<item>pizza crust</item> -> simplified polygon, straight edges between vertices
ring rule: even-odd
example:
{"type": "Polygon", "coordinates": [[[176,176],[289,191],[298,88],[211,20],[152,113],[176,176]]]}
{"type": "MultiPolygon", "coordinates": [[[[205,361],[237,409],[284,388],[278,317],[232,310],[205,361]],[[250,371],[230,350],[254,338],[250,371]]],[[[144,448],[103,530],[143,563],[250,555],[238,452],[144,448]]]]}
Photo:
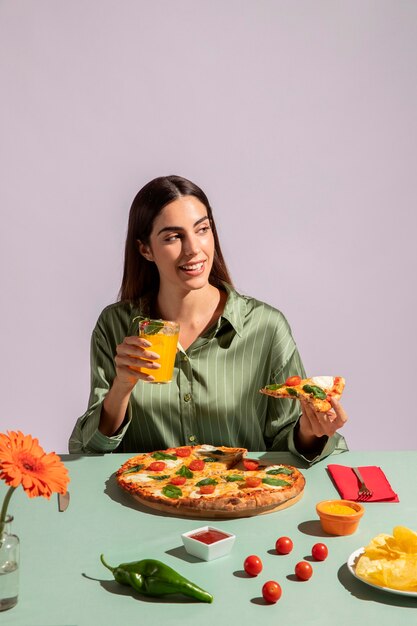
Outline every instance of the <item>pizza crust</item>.
{"type": "Polygon", "coordinates": [[[272,513],[292,506],[298,502],[303,496],[304,492],[302,490],[299,494],[277,505],[273,504],[263,507],[257,507],[253,509],[248,508],[230,511],[220,510],[205,510],[185,507],[185,506],[174,508],[161,502],[150,502],[137,495],[132,494],[134,499],[146,507],[162,512],[177,516],[192,518],[217,519],[236,519],[272,513]]]}

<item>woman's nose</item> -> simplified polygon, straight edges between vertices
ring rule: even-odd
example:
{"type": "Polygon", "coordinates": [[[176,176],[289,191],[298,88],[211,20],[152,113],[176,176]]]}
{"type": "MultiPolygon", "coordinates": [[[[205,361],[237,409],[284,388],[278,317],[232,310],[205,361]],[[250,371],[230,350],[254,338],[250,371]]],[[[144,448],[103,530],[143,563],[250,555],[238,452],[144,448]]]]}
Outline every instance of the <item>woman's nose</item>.
{"type": "Polygon", "coordinates": [[[199,244],[198,240],[196,236],[187,236],[183,241],[183,245],[184,251],[187,256],[193,256],[199,252],[200,250],[199,244]]]}

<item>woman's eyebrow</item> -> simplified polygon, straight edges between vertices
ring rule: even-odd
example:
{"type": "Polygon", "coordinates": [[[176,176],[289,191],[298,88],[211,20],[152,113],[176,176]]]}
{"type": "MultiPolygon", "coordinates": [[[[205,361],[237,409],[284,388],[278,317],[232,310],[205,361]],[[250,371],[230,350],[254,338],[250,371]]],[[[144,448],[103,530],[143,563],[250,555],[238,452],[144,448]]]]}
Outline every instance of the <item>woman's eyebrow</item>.
{"type": "MultiPolygon", "coordinates": [[[[185,227],[177,226],[167,226],[163,228],[157,233],[157,236],[164,232],[169,231],[183,231],[185,227]]],[[[194,227],[198,226],[200,223],[210,218],[206,215],[201,218],[194,223],[193,226],[194,227]]]]}

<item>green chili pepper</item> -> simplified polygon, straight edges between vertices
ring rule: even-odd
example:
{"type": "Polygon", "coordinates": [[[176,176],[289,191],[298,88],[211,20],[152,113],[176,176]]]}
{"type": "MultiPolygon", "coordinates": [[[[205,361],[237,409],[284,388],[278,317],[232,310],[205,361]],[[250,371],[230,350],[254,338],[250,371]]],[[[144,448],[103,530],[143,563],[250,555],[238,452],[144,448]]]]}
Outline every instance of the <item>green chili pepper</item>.
{"type": "Polygon", "coordinates": [[[211,603],[213,600],[213,596],[195,584],[183,577],[172,568],[157,560],[149,559],[127,563],[123,563],[116,567],[112,567],[106,563],[103,554],[100,557],[102,564],[111,571],[116,581],[121,584],[130,586],[135,590],[144,595],[157,597],[172,594],[182,594],[203,602],[211,603]]]}

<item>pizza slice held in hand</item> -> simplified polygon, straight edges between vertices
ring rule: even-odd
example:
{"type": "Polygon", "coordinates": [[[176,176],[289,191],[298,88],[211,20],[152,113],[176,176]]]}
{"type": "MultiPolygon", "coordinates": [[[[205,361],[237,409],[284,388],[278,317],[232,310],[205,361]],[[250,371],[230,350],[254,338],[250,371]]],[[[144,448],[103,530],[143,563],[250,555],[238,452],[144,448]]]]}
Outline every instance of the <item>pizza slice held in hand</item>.
{"type": "Polygon", "coordinates": [[[304,397],[314,406],[315,410],[322,412],[326,412],[333,408],[328,398],[333,397],[340,400],[345,384],[345,379],[341,377],[325,376],[320,376],[304,379],[298,376],[290,376],[284,383],[268,385],[260,390],[261,393],[278,398],[287,398],[294,399],[304,397]]]}

